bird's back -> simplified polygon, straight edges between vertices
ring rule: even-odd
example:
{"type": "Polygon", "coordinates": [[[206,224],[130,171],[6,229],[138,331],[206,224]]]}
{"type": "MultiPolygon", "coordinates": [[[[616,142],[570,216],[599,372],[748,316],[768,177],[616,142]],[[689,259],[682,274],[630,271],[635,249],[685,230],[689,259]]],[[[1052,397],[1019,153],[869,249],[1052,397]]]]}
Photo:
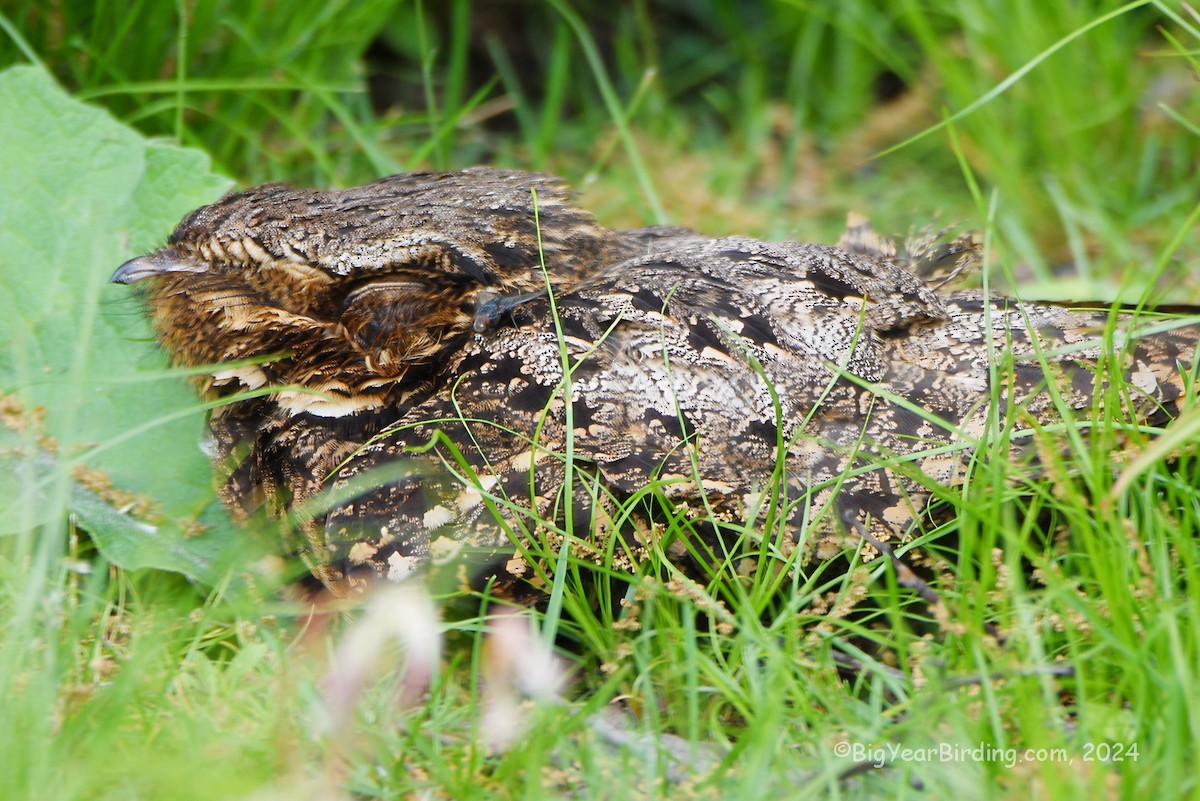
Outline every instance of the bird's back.
{"type": "MultiPolygon", "coordinates": [[[[1112,397],[1125,398],[1130,422],[1173,415],[1184,396],[1200,327],[1193,324],[1138,336],[1153,320],[961,293],[938,293],[900,265],[869,255],[826,246],[763,242],[739,237],[713,240],[681,239],[680,244],[610,265],[563,294],[528,297],[466,347],[450,365],[443,389],[407,414],[402,425],[349,460],[334,483],[346,487],[388,464],[407,463],[413,474],[368,492],[330,515],[325,534],[332,542],[361,543],[352,571],[370,567],[390,578],[406,576],[426,561],[461,559],[463,546],[507,552],[514,538],[562,539],[567,454],[574,460],[572,528],[583,550],[633,566],[654,542],[653,515],[628,515],[624,541],[615,549],[605,540],[620,533],[608,521],[608,511],[652,484],[681,512],[709,521],[704,531],[772,527],[781,556],[802,543],[806,558],[827,558],[854,541],[860,527],[884,541],[904,531],[922,512],[932,484],[953,484],[995,427],[1043,425],[1112,397]],[[417,455],[409,451],[432,441],[433,449],[417,455]],[[391,539],[371,538],[382,529],[391,539]]],[[[506,567],[527,572],[519,558],[506,567]]]]}

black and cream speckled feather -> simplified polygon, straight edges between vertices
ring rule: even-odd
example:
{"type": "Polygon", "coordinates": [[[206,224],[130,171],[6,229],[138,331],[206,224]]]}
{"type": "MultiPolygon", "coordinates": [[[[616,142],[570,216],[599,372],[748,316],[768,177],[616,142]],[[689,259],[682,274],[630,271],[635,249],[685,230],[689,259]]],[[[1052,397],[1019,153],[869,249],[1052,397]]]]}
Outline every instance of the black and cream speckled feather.
{"type": "MultiPolygon", "coordinates": [[[[857,225],[837,247],[702,236],[678,229],[611,232],[571,205],[553,178],[476,168],[456,173],[402,175],[344,192],[320,193],[270,185],[232,195],[185,218],[165,248],[121,267],[114,281],[149,280],[147,297],[163,342],[181,364],[215,366],[200,388],[210,398],[271,386],[274,394],[224,405],[211,419],[218,460],[230,468],[224,496],[236,508],[302,509],[327,487],[342,501],[306,522],[302,551],[317,575],[337,592],[376,576],[405,579],[428,563],[461,560],[468,550],[506,554],[524,537],[557,543],[570,505],[576,551],[632,568],[655,538],[654,512],[632,513],[618,525],[607,513],[654,480],[679,513],[701,519],[702,547],[723,551],[723,530],[758,524],[783,555],[803,543],[807,559],[832,556],[860,529],[885,541],[919,516],[933,484],[951,484],[987,431],[990,411],[1019,423],[1053,421],[1062,408],[1090,409],[1103,387],[1096,366],[1116,360],[1131,418],[1171,415],[1181,400],[1200,327],[1185,327],[1136,338],[1131,318],[936,290],[913,270],[954,273],[974,251],[967,239],[905,255],[857,225]],[[567,451],[573,453],[572,503],[564,502],[567,451]],[[531,525],[530,511],[558,526],[531,525]]],[[[536,570],[516,556],[504,568],[537,583],[536,570]]],[[[698,544],[676,542],[668,551],[683,564],[698,544]]]]}

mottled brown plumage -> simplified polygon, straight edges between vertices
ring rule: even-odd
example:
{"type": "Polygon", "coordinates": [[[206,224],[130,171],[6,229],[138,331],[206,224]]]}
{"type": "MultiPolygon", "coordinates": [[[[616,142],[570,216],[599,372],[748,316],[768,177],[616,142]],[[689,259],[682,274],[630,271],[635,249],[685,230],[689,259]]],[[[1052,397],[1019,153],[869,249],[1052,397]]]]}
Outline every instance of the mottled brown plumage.
{"type": "MultiPolygon", "coordinates": [[[[685,568],[721,559],[727,551],[787,554],[802,543],[804,558],[828,558],[860,534],[886,541],[919,517],[933,485],[953,483],[995,418],[1022,426],[1053,421],[1063,409],[1091,409],[1097,396],[1122,398],[1133,420],[1175,413],[1200,328],[1184,327],[1136,338],[1133,318],[935,290],[931,274],[955,272],[975,250],[967,239],[906,253],[855,225],[838,247],[703,236],[679,229],[607,230],[572,205],[555,179],[523,173],[476,169],[397,176],[344,192],[321,193],[272,185],[234,194],[185,218],[165,248],[121,267],[114,281],[146,281],[148,303],[164,344],[181,365],[213,365],[199,385],[208,398],[271,387],[270,395],[223,405],[211,418],[217,460],[230,470],[223,496],[243,513],[262,505],[307,513],[301,550],[316,574],[339,593],[369,577],[407,578],[428,563],[461,561],[469,550],[505,555],[525,538],[559,544],[569,514],[576,553],[632,569],[655,543],[657,520],[672,514],[695,518],[696,541],[668,543],[668,553],[685,568]],[[673,509],[647,503],[616,511],[653,480],[673,509]],[[1095,371],[1101,363],[1117,363],[1122,392],[1107,394],[1095,371]],[[324,515],[309,503],[325,488],[337,499],[324,515]],[[531,510],[555,526],[532,524],[531,510]]],[[[538,583],[538,565],[502,557],[506,572],[538,583]]]]}

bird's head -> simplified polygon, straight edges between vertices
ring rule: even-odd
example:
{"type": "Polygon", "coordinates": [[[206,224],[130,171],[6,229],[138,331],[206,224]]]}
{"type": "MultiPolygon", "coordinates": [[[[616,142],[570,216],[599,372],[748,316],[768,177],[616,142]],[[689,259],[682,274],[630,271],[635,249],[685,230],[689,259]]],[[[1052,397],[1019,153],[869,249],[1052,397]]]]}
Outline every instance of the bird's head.
{"type": "Polygon", "coordinates": [[[202,383],[207,394],[216,396],[267,386],[290,387],[278,393],[280,401],[294,410],[335,416],[388,403],[413,367],[436,365],[471,332],[477,304],[498,294],[532,291],[544,285],[543,260],[552,284],[566,288],[599,263],[623,257],[620,240],[571,204],[557,179],[525,172],[473,169],[458,172],[402,174],[348,190],[324,192],[270,184],[231,194],[186,216],[164,247],[124,263],[111,278],[116,283],[142,283],[158,336],[177,364],[213,367],[202,383]]]}

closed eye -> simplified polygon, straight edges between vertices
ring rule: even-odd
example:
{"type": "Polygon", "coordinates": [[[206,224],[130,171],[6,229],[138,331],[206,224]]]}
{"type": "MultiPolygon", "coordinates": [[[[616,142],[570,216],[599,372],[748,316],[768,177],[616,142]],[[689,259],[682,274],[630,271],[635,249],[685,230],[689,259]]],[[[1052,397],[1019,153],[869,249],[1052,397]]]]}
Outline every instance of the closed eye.
{"type": "Polygon", "coordinates": [[[365,301],[372,295],[383,293],[393,296],[402,296],[406,295],[423,296],[427,295],[430,290],[429,285],[423,282],[408,280],[398,280],[376,279],[358,285],[346,294],[343,304],[343,308],[348,309],[357,303],[365,301]]]}
{"type": "Polygon", "coordinates": [[[397,279],[377,279],[355,286],[343,299],[340,321],[351,337],[365,350],[379,354],[384,351],[401,360],[419,359],[428,353],[428,349],[441,340],[447,326],[454,324],[459,312],[457,303],[447,296],[447,288],[420,281],[397,279]]]}

